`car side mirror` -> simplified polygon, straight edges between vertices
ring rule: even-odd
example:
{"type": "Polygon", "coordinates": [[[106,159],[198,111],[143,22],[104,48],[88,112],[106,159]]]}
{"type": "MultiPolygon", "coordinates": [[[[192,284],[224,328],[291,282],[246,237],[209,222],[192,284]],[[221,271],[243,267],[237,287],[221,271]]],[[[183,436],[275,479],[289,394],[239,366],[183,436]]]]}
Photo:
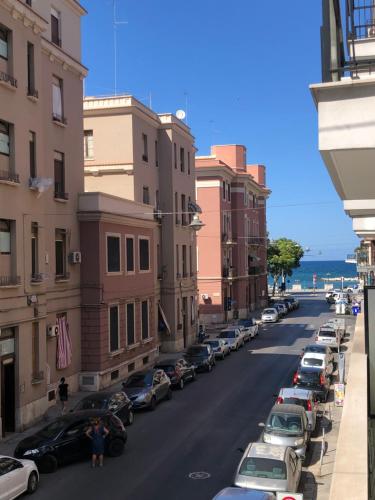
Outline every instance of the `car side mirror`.
{"type": "Polygon", "coordinates": [[[264,428],[265,426],[266,425],[262,422],[259,422],[258,425],[258,427],[264,428]]]}

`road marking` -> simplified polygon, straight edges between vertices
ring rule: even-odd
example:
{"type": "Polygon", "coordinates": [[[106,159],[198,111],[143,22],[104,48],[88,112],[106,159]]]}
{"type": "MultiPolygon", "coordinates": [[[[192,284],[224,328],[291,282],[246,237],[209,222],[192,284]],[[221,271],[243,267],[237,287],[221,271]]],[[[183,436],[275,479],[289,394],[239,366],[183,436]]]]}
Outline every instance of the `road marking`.
{"type": "Polygon", "coordinates": [[[188,475],[189,478],[191,479],[198,480],[207,479],[210,477],[211,477],[209,473],[201,471],[202,472],[193,472],[188,475]]]}

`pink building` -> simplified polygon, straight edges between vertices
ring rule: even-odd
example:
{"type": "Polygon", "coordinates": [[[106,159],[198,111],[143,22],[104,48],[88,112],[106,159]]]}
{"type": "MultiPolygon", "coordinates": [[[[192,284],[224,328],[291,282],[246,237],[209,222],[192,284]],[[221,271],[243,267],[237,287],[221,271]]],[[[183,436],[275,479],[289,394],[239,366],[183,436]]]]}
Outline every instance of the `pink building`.
{"type": "Polygon", "coordinates": [[[255,309],[265,306],[267,299],[266,244],[267,240],[266,223],[266,199],[271,192],[265,187],[265,167],[261,165],[246,165],[246,147],[239,145],[212,146],[210,156],[196,157],[196,180],[197,202],[202,209],[202,220],[205,225],[197,236],[199,306],[200,322],[206,324],[226,321],[236,317],[245,318],[255,309]]]}

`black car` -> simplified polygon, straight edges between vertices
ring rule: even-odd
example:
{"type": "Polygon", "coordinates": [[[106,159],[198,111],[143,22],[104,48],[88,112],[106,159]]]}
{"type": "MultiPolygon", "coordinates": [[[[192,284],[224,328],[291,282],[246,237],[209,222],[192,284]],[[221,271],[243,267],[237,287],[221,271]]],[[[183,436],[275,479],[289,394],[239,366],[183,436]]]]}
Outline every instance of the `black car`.
{"type": "Polygon", "coordinates": [[[216,363],[214,353],[210,345],[204,344],[197,344],[189,347],[184,357],[187,362],[195,366],[195,369],[210,372],[216,363]]]}
{"type": "Polygon", "coordinates": [[[138,409],[147,408],[151,410],[155,409],[158,402],[166,399],[168,400],[172,398],[171,383],[170,379],[162,369],[152,369],[132,374],[123,384],[123,390],[125,391],[132,402],[134,409],[138,409]]]}
{"type": "Polygon", "coordinates": [[[127,438],[127,433],[120,419],[110,412],[103,410],[86,410],[59,417],[33,435],[26,438],[19,442],[13,455],[19,459],[31,459],[36,463],[41,472],[54,472],[60,465],[91,457],[91,441],[86,432],[94,418],[100,418],[104,426],[110,431],[105,440],[105,453],[110,456],[115,457],[122,455],[127,438]]]}
{"type": "Polygon", "coordinates": [[[328,377],[326,377],[324,370],[311,367],[299,367],[293,378],[293,387],[305,388],[313,391],[317,399],[321,402],[326,402],[330,388],[330,381],[328,377]]]}
{"type": "Polygon", "coordinates": [[[134,415],[132,409],[132,403],[124,391],[104,391],[102,392],[93,393],[83,398],[74,408],[72,412],[91,409],[102,410],[106,410],[110,411],[122,421],[124,425],[131,425],[134,420],[134,415]]]}
{"type": "Polygon", "coordinates": [[[167,359],[159,362],[155,365],[154,369],[162,369],[168,376],[171,382],[172,387],[176,388],[183,389],[186,382],[190,381],[194,381],[196,377],[195,367],[182,358],[176,359],[167,359]]]}

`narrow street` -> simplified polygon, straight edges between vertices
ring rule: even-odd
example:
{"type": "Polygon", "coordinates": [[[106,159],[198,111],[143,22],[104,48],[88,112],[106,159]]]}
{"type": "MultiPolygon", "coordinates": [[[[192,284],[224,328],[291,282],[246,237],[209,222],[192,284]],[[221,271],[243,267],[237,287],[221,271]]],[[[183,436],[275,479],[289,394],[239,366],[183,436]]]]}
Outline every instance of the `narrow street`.
{"type": "Polygon", "coordinates": [[[302,298],[300,309],[293,312],[279,324],[265,325],[257,338],[222,362],[220,360],[211,374],[199,374],[197,381],[186,386],[182,392],[175,391],[171,401],[161,403],[154,413],[146,412],[137,415],[133,426],[129,428],[128,443],[123,457],[112,459],[107,458],[103,469],[90,469],[89,462],[74,464],[60,469],[54,474],[41,476],[40,488],[35,498],[42,500],[62,500],[70,499],[92,500],[108,498],[112,500],[209,500],[222,488],[231,484],[235,469],[241,456],[238,448],[243,447],[250,441],[257,440],[260,433],[258,423],[265,419],[274,401],[273,397],[281,386],[288,386],[298,363],[298,357],[302,347],[310,341],[316,328],[332,315],[322,296],[302,298]],[[188,475],[195,472],[206,472],[208,477],[204,479],[191,479],[188,475]]]}

